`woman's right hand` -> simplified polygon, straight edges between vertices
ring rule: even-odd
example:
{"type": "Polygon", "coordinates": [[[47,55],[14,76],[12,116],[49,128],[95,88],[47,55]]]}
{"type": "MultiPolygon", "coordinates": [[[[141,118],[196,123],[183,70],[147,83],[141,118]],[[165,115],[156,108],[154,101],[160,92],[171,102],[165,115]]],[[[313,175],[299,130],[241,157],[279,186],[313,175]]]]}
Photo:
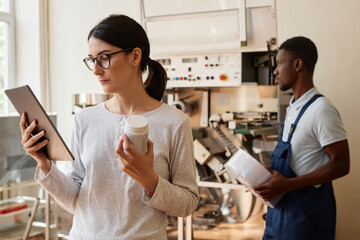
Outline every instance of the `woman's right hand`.
{"type": "Polygon", "coordinates": [[[27,127],[26,124],[26,115],[24,112],[21,117],[20,126],[22,137],[21,144],[23,145],[23,149],[25,150],[27,154],[34,158],[37,162],[39,167],[46,175],[50,170],[51,164],[50,160],[47,159],[47,157],[43,151],[42,148],[48,144],[46,143],[50,140],[46,139],[39,143],[37,141],[42,137],[45,135],[45,130],[41,131],[35,135],[30,134],[34,131],[34,130],[38,122],[34,121],[27,127]]]}

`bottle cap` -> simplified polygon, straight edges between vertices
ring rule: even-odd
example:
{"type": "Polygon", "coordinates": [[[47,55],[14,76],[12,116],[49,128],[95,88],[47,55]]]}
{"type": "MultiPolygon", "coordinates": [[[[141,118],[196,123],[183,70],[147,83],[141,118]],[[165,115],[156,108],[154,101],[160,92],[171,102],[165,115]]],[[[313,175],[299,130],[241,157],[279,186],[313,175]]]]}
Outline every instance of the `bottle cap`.
{"type": "Polygon", "coordinates": [[[132,115],[128,117],[127,118],[126,123],[126,127],[130,130],[134,132],[142,132],[147,130],[148,128],[148,121],[146,117],[139,115],[132,115]]]}

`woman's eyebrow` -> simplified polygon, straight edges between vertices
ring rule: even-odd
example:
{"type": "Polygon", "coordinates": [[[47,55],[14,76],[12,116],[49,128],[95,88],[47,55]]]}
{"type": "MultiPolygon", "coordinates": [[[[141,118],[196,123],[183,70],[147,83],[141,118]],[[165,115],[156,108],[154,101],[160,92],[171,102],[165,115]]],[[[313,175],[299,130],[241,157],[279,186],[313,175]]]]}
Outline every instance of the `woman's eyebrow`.
{"type": "MultiPolygon", "coordinates": [[[[112,52],[109,50],[104,50],[100,52],[96,55],[98,56],[106,52],[112,52]]],[[[87,55],[90,57],[93,55],[89,54],[87,55]]]]}

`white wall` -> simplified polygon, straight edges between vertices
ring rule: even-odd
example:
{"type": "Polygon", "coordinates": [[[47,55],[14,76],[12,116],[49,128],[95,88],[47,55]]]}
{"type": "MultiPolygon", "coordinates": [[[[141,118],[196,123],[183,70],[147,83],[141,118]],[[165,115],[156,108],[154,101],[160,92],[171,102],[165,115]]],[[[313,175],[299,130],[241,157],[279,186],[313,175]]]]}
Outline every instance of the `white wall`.
{"type": "Polygon", "coordinates": [[[16,68],[15,66],[16,75],[15,86],[18,86],[28,84],[36,95],[40,98],[41,91],[40,80],[40,48],[39,44],[40,40],[39,31],[39,0],[16,0],[14,5],[16,18],[15,34],[16,36],[16,68]]]}
{"type": "Polygon", "coordinates": [[[360,29],[358,25],[360,21],[359,8],[360,10],[360,1],[350,0],[339,1],[335,0],[304,0],[300,1],[294,0],[277,0],[277,5],[278,35],[280,43],[293,36],[302,35],[308,37],[314,41],[318,48],[319,57],[315,72],[314,78],[315,84],[323,94],[330,98],[341,114],[347,132],[350,145],[351,161],[351,169],[349,175],[334,182],[338,210],[337,215],[337,228],[336,239],[342,240],[343,239],[352,240],[359,239],[360,233],[359,225],[360,207],[360,148],[356,145],[359,143],[360,129],[357,125],[360,118],[360,108],[358,104],[360,103],[360,69],[358,61],[360,54],[360,29]]]}
{"type": "Polygon", "coordinates": [[[95,76],[87,69],[82,60],[88,55],[87,37],[90,30],[102,19],[114,13],[127,15],[140,22],[140,8],[139,1],[113,0],[101,1],[103,0],[79,0],[75,1],[69,0],[51,0],[49,3],[49,17],[50,51],[50,83],[52,104],[50,111],[57,112],[58,115],[57,122],[58,129],[68,144],[70,141],[73,124],[72,109],[72,99],[71,97],[73,93],[102,93],[102,89],[95,76]]]}

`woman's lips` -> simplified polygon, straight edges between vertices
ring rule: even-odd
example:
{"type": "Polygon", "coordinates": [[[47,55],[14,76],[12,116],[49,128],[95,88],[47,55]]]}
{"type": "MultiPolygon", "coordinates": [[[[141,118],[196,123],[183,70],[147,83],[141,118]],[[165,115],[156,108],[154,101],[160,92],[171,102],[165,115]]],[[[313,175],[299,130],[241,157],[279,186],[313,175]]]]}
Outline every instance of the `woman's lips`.
{"type": "Polygon", "coordinates": [[[100,84],[102,85],[108,82],[110,80],[103,79],[105,80],[99,80],[100,84]]]}

